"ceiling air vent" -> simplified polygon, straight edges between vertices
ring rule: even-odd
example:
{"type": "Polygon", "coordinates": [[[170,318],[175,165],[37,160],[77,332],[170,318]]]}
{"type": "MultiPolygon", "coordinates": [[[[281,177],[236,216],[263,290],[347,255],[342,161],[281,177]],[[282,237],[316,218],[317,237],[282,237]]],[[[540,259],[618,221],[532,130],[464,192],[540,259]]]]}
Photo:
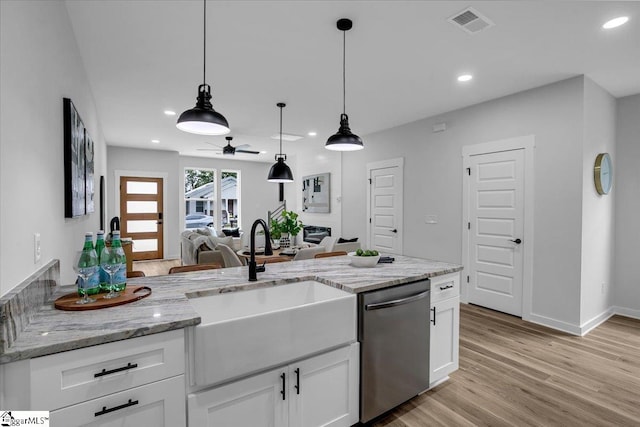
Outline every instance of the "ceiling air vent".
{"type": "Polygon", "coordinates": [[[481,14],[476,10],[472,8],[468,8],[447,19],[452,23],[466,32],[472,34],[479,32],[495,25],[491,20],[481,14]]]}

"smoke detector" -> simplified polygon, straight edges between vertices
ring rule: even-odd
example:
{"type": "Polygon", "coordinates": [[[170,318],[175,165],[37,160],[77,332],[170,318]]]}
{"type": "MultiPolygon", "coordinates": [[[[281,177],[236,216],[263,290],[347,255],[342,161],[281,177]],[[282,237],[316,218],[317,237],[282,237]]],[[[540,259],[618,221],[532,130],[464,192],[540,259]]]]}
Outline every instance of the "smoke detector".
{"type": "Polygon", "coordinates": [[[448,21],[469,34],[474,34],[491,27],[495,25],[493,22],[473,8],[469,7],[449,18],[448,21]]]}

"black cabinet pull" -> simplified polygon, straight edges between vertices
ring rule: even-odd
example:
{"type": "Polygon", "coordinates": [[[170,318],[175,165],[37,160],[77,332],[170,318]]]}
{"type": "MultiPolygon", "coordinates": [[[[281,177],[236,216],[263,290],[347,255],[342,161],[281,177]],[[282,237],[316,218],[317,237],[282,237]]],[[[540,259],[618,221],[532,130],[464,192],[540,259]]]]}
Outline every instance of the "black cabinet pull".
{"type": "Polygon", "coordinates": [[[107,408],[105,405],[101,411],[95,413],[94,416],[96,417],[112,412],[127,408],[139,404],[139,400],[132,401],[130,398],[127,403],[111,408],[107,408]]]}
{"type": "Polygon", "coordinates": [[[433,313],[433,317],[432,322],[435,327],[436,323],[436,307],[432,307],[434,308],[431,308],[431,310],[433,313]]]}
{"type": "Polygon", "coordinates": [[[138,367],[138,364],[136,363],[133,364],[129,362],[126,366],[110,370],[103,369],[101,372],[94,374],[95,379],[96,378],[107,375],[127,370],[132,369],[138,367]]]}
{"type": "Polygon", "coordinates": [[[440,286],[439,288],[440,290],[444,290],[448,289],[453,288],[453,287],[452,283],[451,285],[444,286],[440,286]]]}
{"type": "Polygon", "coordinates": [[[285,383],[285,373],[282,373],[280,376],[280,377],[282,381],[282,387],[281,392],[282,396],[282,400],[284,400],[286,399],[285,388],[286,384],[285,383]]]}
{"type": "Polygon", "coordinates": [[[296,394],[300,395],[300,369],[298,368],[294,371],[296,374],[296,383],[295,387],[296,391],[296,394]]]}

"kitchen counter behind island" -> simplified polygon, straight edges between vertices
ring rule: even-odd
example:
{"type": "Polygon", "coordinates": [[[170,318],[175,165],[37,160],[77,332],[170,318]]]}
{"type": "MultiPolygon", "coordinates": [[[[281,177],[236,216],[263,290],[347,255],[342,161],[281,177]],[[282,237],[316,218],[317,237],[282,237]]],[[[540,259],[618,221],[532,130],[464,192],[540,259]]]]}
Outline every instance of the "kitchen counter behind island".
{"type": "MultiPolygon", "coordinates": [[[[55,309],[52,304],[55,299],[74,290],[71,286],[58,287],[47,303],[31,311],[28,321],[21,331],[16,331],[14,340],[5,348],[0,349],[0,364],[141,336],[192,326],[200,323],[200,318],[189,303],[188,299],[220,293],[252,289],[308,280],[316,280],[324,284],[352,293],[360,293],[390,287],[460,271],[462,266],[455,264],[396,255],[393,264],[379,264],[372,268],[357,268],[350,265],[348,257],[337,257],[272,264],[267,265],[266,271],[258,274],[258,282],[249,282],[247,267],[238,267],[170,275],[129,279],[128,285],[144,285],[152,288],[152,294],[146,298],[131,304],[98,310],[79,312],[66,312],[55,309]]],[[[2,298],[0,305],[12,303],[7,298],[2,298]]],[[[4,310],[5,316],[11,316],[13,312],[4,310]]],[[[2,318],[3,322],[11,322],[10,318],[2,318]]],[[[20,285],[27,293],[29,287],[20,285]]]]}

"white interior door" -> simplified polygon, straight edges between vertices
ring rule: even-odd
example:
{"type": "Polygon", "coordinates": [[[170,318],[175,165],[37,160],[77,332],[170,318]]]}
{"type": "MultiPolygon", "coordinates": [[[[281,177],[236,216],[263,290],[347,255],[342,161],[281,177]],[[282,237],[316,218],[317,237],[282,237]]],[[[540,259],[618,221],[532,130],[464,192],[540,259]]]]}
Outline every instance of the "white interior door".
{"type": "Polygon", "coordinates": [[[522,317],[523,273],[523,246],[527,243],[523,241],[524,223],[524,149],[474,155],[469,158],[469,223],[469,271],[468,302],[522,317]]]}
{"type": "Polygon", "coordinates": [[[380,252],[401,255],[403,251],[403,232],[402,228],[403,214],[403,158],[388,161],[369,164],[367,168],[370,187],[369,198],[369,231],[368,236],[370,249],[374,249],[380,252]]]}

